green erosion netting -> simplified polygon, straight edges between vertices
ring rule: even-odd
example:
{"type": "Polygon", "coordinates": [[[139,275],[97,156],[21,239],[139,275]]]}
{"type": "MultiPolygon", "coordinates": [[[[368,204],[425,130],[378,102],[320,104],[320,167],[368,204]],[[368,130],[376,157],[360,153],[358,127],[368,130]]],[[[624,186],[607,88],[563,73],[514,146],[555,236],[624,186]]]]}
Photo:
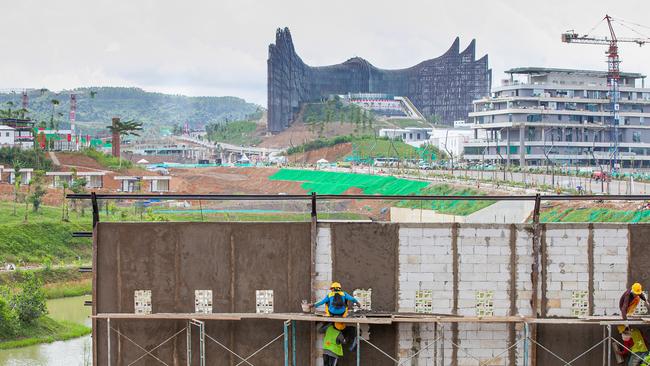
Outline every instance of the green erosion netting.
{"type": "MultiPolygon", "coordinates": [[[[465,216],[475,212],[488,206],[492,205],[495,201],[470,201],[453,200],[449,201],[402,201],[396,206],[409,208],[434,210],[440,213],[465,216]]],[[[421,190],[420,194],[425,195],[462,196],[485,195],[481,192],[470,188],[458,188],[445,184],[437,184],[421,190]]]]}
{"type": "Polygon", "coordinates": [[[341,194],[351,188],[358,188],[362,190],[364,194],[399,195],[405,195],[418,194],[421,190],[429,185],[429,183],[391,177],[349,173],[329,172],[304,170],[282,169],[268,178],[271,180],[279,180],[305,182],[300,186],[310,193],[315,192],[318,194],[341,194]]]}
{"type": "MultiPolygon", "coordinates": [[[[392,177],[349,173],[331,172],[304,170],[282,169],[268,179],[273,180],[278,180],[303,182],[301,187],[309,192],[315,192],[319,194],[342,194],[351,188],[360,188],[364,194],[399,195],[481,195],[482,193],[476,190],[468,188],[456,188],[450,185],[444,184],[428,185],[430,183],[392,177]]],[[[459,215],[468,215],[492,204],[494,201],[414,201],[406,200],[396,203],[397,207],[430,209],[441,213],[459,215]]]]}
{"type": "Polygon", "coordinates": [[[541,212],[540,217],[540,222],[629,222],[636,223],[639,222],[650,222],[650,210],[637,211],[629,210],[618,210],[602,208],[571,208],[567,209],[553,209],[541,212]]]}

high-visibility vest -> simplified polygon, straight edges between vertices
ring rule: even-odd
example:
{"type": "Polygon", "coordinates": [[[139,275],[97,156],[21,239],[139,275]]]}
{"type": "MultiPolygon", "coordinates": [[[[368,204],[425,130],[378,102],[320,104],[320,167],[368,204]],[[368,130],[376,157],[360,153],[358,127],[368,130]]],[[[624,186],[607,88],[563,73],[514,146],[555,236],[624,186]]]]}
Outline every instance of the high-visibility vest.
{"type": "Polygon", "coordinates": [[[341,332],[333,326],[329,326],[326,331],[324,338],[323,345],[323,349],[331,352],[340,357],[344,356],[343,355],[343,346],[337,343],[337,339],[341,332]]]}
{"type": "Polygon", "coordinates": [[[633,342],[634,340],[634,344],[630,350],[634,353],[643,353],[648,352],[648,349],[643,337],[641,333],[638,329],[632,329],[631,331],[631,335],[633,342]]]}

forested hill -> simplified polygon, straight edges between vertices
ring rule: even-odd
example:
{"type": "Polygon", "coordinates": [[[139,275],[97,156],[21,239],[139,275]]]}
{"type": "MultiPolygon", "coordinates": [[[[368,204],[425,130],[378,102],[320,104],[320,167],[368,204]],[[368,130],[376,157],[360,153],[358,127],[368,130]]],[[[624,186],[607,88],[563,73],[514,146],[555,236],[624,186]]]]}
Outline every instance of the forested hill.
{"type": "MultiPolygon", "coordinates": [[[[111,117],[120,117],[127,120],[133,119],[142,122],[145,126],[171,126],[188,122],[192,126],[198,126],[213,122],[220,122],[228,120],[240,120],[257,112],[260,106],[236,97],[191,97],[150,92],[137,88],[115,87],[96,87],[92,88],[79,88],[56,93],[43,89],[28,90],[30,118],[39,122],[44,120],[49,124],[53,109],[52,99],[60,103],[54,106],[54,114],[61,127],[68,126],[68,117],[71,92],[77,95],[77,113],[76,120],[89,127],[96,124],[104,126],[110,123],[111,117]]],[[[0,93],[0,109],[7,109],[7,101],[13,101],[16,109],[21,107],[21,93],[0,93]]]]}

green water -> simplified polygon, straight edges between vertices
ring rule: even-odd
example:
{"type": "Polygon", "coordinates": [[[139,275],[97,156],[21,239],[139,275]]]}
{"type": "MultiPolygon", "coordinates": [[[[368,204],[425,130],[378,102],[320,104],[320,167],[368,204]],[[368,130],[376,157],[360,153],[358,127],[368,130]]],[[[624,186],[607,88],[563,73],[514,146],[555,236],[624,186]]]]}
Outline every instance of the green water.
{"type": "MultiPolygon", "coordinates": [[[[92,359],[91,355],[92,351],[90,336],[85,336],[80,338],[59,342],[38,345],[22,348],[7,350],[0,350],[0,365],[7,366],[57,366],[61,365],[70,366],[80,366],[91,365],[92,359]]],[[[83,324],[90,326],[90,318],[91,308],[83,305],[85,300],[90,300],[90,296],[83,296],[51,300],[46,303],[51,317],[57,320],[64,320],[83,324]]]]}

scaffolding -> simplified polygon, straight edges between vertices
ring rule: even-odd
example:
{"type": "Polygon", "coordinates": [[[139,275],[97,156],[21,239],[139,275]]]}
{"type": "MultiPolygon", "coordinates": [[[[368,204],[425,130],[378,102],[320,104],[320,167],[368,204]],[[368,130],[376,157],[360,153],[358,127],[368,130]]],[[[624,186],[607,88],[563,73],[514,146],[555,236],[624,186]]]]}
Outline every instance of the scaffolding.
{"type": "MultiPolygon", "coordinates": [[[[602,366],[611,366],[613,344],[630,352],[631,356],[645,361],[613,336],[612,326],[650,326],[650,318],[631,318],[634,320],[623,320],[613,317],[603,317],[593,316],[577,318],[539,318],[535,316],[476,317],[449,315],[432,315],[392,313],[387,315],[343,318],[336,318],[336,321],[354,325],[356,329],[355,348],[356,366],[361,365],[361,346],[365,345],[376,350],[396,365],[403,365],[428,349],[438,347],[445,342],[444,332],[446,324],[471,323],[486,323],[519,324],[523,327],[523,336],[493,357],[487,360],[473,355],[471,351],[450,340],[451,346],[478,362],[479,366],[489,366],[496,358],[521,345],[523,349],[523,366],[535,366],[538,349],[551,355],[563,365],[571,365],[601,346],[603,351],[602,366]],[[360,329],[362,324],[393,325],[402,323],[426,323],[436,325],[436,336],[427,346],[404,357],[394,356],[362,336],[360,329]],[[603,335],[600,340],[571,359],[563,358],[551,349],[538,341],[536,327],[542,324],[602,326],[603,335]]],[[[158,313],[154,314],[94,313],[93,322],[105,321],[107,326],[107,361],[109,366],[115,364],[111,358],[111,344],[114,337],[123,338],[143,352],[131,365],[145,358],[151,358],[164,365],[170,364],[153,354],[156,350],[172,340],[184,334],[186,338],[187,365],[192,365],[193,355],[192,340],[196,333],[199,340],[199,365],[207,365],[206,348],[212,343],[237,358],[236,365],[254,366],[250,359],[274,343],[283,340],[284,350],[282,355],[285,366],[296,366],[296,322],[331,322],[331,318],[311,314],[281,313],[260,314],[254,313],[158,313]],[[240,355],[205,331],[205,323],[209,321],[240,321],[250,319],[282,320],[283,326],[280,334],[270,339],[264,345],[248,355],[240,355]],[[111,326],[111,320],[122,320],[127,319],[170,321],[186,321],[185,325],[157,345],[148,349],[138,344],[117,328],[111,326]]],[[[511,196],[492,195],[478,196],[421,196],[399,195],[289,195],[222,195],[168,194],[164,195],[146,194],[69,194],[68,199],[87,199],[93,203],[93,229],[99,221],[98,200],[144,200],[155,199],[174,200],[178,199],[195,200],[283,200],[296,201],[305,200],[311,202],[312,240],[315,240],[317,217],[317,201],[322,200],[442,200],[535,201],[532,218],[533,252],[534,261],[531,281],[532,285],[531,306],[532,314],[537,314],[539,300],[538,296],[539,252],[540,230],[540,201],[593,201],[650,200],[650,195],[549,195],[511,196]]],[[[77,232],[74,237],[92,237],[92,232],[77,232]]]]}
{"type": "MultiPolygon", "coordinates": [[[[431,316],[394,313],[389,316],[372,317],[372,315],[359,317],[335,318],[336,322],[341,322],[355,327],[354,355],[357,366],[361,365],[361,344],[371,347],[398,366],[404,365],[428,349],[435,349],[445,342],[444,333],[447,324],[460,323],[514,323],[523,325],[523,336],[496,355],[488,359],[473,355],[470,350],[450,341],[451,346],[455,347],[480,365],[489,365],[512,349],[521,345],[523,349],[523,366],[534,365],[535,361],[531,359],[531,352],[534,347],[549,353],[563,365],[571,365],[599,347],[602,347],[603,357],[602,366],[611,366],[612,353],[614,344],[630,352],[630,356],[643,361],[642,357],[635,353],[613,336],[612,326],[627,326],[650,325],[650,318],[635,318],[631,320],[622,320],[611,317],[588,317],[572,319],[540,318],[516,316],[494,317],[431,316]],[[361,325],[391,325],[401,323],[427,323],[436,325],[435,338],[426,346],[402,358],[397,358],[392,355],[361,335],[361,325]],[[537,324],[555,324],[562,325],[579,324],[603,327],[603,338],[568,361],[548,347],[540,343],[531,335],[530,327],[537,324]]],[[[296,322],[331,322],[332,318],[310,314],[286,313],[257,314],[253,313],[225,313],[203,314],[188,313],[162,314],[141,314],[105,313],[91,317],[107,323],[107,365],[115,365],[111,357],[112,334],[129,342],[142,351],[141,355],[128,364],[132,365],[149,356],[162,365],[170,365],[153,352],[175,338],[185,334],[187,340],[186,345],[187,365],[191,366],[193,358],[192,340],[193,334],[197,333],[199,340],[199,366],[205,366],[210,361],[206,357],[206,349],[210,341],[227,353],[237,358],[236,366],[244,365],[255,366],[251,361],[253,357],[276,342],[283,340],[283,352],[280,358],[285,366],[297,366],[296,322]],[[205,321],[236,321],[248,319],[282,320],[283,324],[282,332],[248,355],[240,355],[205,331],[205,321]],[[111,326],[111,320],[126,320],[187,321],[186,325],[177,330],[163,341],[148,349],[140,345],[118,329],[111,326]]]]}

